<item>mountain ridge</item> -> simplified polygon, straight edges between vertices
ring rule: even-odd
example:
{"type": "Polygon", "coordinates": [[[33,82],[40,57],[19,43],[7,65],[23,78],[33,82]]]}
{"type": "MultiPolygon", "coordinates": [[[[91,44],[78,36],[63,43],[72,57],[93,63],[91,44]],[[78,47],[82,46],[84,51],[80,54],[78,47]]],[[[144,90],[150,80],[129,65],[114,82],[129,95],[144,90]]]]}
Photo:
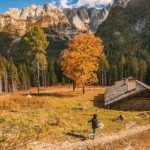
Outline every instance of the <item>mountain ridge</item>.
{"type": "Polygon", "coordinates": [[[104,43],[105,47],[105,51],[110,64],[111,71],[111,75],[114,74],[112,75],[114,76],[110,76],[112,84],[115,80],[116,81],[125,77],[132,76],[141,81],[148,83],[150,83],[150,41],[150,5],[150,1],[148,0],[131,0],[128,4],[126,8],[122,8],[118,7],[111,9],[111,10],[108,17],[107,18],[98,28],[96,35],[102,39],[104,43]]]}
{"type": "MultiPolygon", "coordinates": [[[[54,6],[56,5],[49,4],[45,4],[47,5],[40,6],[32,5],[23,9],[14,8],[2,14],[0,14],[0,31],[6,30],[9,28],[14,33],[18,36],[22,36],[27,32],[30,27],[36,24],[41,25],[41,27],[46,29],[46,31],[49,31],[48,35],[54,38],[66,39],[70,39],[74,37],[76,35],[80,33],[95,33],[97,29],[97,28],[107,17],[112,6],[109,4],[106,8],[100,9],[94,8],[88,8],[84,6],[82,6],[78,8],[61,8],[54,6]]],[[[116,0],[114,2],[114,6],[120,5],[124,6],[124,1],[126,2],[127,0],[122,0],[123,4],[121,2],[121,4],[116,0]]]]}

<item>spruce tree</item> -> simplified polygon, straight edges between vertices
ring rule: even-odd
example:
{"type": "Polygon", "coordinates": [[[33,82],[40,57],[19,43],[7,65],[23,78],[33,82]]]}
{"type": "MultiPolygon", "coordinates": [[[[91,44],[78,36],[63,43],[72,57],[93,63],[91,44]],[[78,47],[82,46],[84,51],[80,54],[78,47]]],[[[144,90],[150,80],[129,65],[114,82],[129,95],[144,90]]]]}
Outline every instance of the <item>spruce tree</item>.
{"type": "Polygon", "coordinates": [[[22,89],[26,90],[30,85],[30,80],[26,65],[25,64],[21,64],[20,66],[19,64],[18,71],[19,69],[19,74],[21,85],[21,89],[22,89]]]}
{"type": "Polygon", "coordinates": [[[55,63],[54,59],[50,60],[49,59],[48,72],[49,84],[52,85],[58,84],[57,83],[57,78],[54,65],[55,65],[55,63]]]}
{"type": "Polygon", "coordinates": [[[133,74],[136,78],[137,79],[138,79],[139,69],[139,62],[137,58],[135,56],[132,60],[131,65],[133,74]]]}
{"type": "Polygon", "coordinates": [[[13,92],[17,91],[18,87],[19,84],[20,86],[20,82],[17,68],[13,62],[12,59],[9,63],[9,77],[11,85],[10,84],[11,88],[11,92],[13,92]]]}
{"type": "Polygon", "coordinates": [[[147,65],[145,61],[144,60],[140,60],[139,65],[139,77],[140,81],[142,81],[143,82],[145,78],[147,71],[147,65]]]}
{"type": "Polygon", "coordinates": [[[40,91],[40,84],[41,86],[40,76],[41,70],[46,70],[47,66],[46,55],[45,57],[46,53],[46,49],[48,45],[48,41],[47,40],[46,35],[42,29],[38,26],[34,26],[34,27],[30,29],[25,38],[25,40],[29,48],[28,53],[29,57],[31,58],[30,60],[30,64],[32,64],[32,68],[34,77],[36,76],[37,77],[33,79],[37,81],[38,90],[38,94],[40,91]]]}
{"type": "Polygon", "coordinates": [[[2,83],[2,78],[4,70],[3,61],[2,60],[2,56],[0,56],[0,94],[2,94],[2,88],[3,90],[2,83]]]}
{"type": "Polygon", "coordinates": [[[117,67],[114,63],[111,67],[111,74],[110,75],[111,79],[111,83],[113,83],[117,81],[118,79],[118,72],[117,67]]]}
{"type": "Polygon", "coordinates": [[[121,57],[120,64],[121,62],[121,78],[124,78],[124,65],[126,64],[126,60],[123,54],[121,57]]]}
{"type": "Polygon", "coordinates": [[[0,93],[4,92],[3,91],[3,88],[6,94],[8,91],[8,70],[7,72],[8,68],[8,62],[5,58],[0,55],[0,93]],[[4,82],[4,87],[1,86],[3,86],[2,82],[4,82]]]}

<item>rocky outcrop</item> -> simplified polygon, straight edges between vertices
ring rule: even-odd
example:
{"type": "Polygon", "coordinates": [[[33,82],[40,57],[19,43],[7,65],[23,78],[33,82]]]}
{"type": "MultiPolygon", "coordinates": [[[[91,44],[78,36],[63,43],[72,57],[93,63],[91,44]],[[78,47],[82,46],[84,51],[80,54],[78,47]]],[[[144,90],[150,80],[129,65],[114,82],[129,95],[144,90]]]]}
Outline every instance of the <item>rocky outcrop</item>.
{"type": "Polygon", "coordinates": [[[50,26],[64,25],[64,24],[69,25],[69,24],[68,20],[64,14],[62,9],[60,9],[53,5],[50,4],[42,6],[37,6],[33,5],[29,7],[25,8],[21,10],[17,9],[12,9],[5,13],[1,15],[0,16],[0,29],[2,30],[7,27],[10,26],[15,33],[17,32],[20,35],[22,35],[26,33],[26,32],[30,27],[31,26],[35,24],[39,24],[43,27],[46,28],[50,26]]]}
{"type": "Polygon", "coordinates": [[[125,8],[130,0],[114,0],[113,7],[118,7],[116,6],[121,7],[125,8]]]}
{"type": "MultiPolygon", "coordinates": [[[[47,31],[48,35],[53,37],[56,38],[60,38],[69,39],[76,35],[76,34],[83,33],[95,33],[98,27],[107,17],[111,9],[111,5],[109,4],[106,8],[102,9],[92,8],[88,8],[84,6],[77,8],[59,8],[51,4],[46,4],[48,5],[40,6],[32,5],[21,10],[16,8],[11,9],[5,13],[0,15],[0,31],[5,30],[3,31],[8,31],[16,35],[22,36],[23,35],[27,32],[30,27],[36,24],[40,25],[42,27],[47,31]]],[[[113,7],[118,6],[120,6],[125,7],[127,4],[129,0],[114,0],[114,2],[113,7]]]]}
{"type": "Polygon", "coordinates": [[[11,32],[20,36],[24,35],[32,25],[38,24],[42,27],[47,31],[49,36],[51,36],[55,38],[62,38],[69,39],[76,35],[76,34],[83,33],[94,33],[99,25],[100,24],[106,19],[109,13],[110,7],[100,10],[101,9],[83,7],[75,8],[71,9],[59,8],[51,4],[46,4],[48,5],[40,6],[32,5],[21,10],[16,8],[12,9],[11,9],[5,13],[0,15],[0,30],[6,30],[11,29],[11,32]]]}
{"type": "Polygon", "coordinates": [[[88,32],[94,33],[99,25],[106,19],[109,13],[110,9],[110,7],[106,7],[105,9],[101,9],[100,11],[100,9],[92,8],[87,8],[82,6],[82,7],[71,9],[64,9],[64,11],[70,23],[78,29],[85,31],[90,31],[88,32]]]}

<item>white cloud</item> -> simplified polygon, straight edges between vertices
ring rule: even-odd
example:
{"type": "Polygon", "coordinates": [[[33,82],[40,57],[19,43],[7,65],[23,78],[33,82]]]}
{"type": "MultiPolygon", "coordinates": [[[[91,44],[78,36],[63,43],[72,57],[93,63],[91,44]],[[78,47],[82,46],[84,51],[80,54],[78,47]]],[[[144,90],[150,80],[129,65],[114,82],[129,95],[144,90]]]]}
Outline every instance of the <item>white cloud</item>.
{"type": "Polygon", "coordinates": [[[101,5],[106,5],[113,2],[113,0],[78,0],[77,4],[75,4],[79,7],[80,6],[88,5],[86,6],[93,7],[101,5]]]}
{"type": "Polygon", "coordinates": [[[68,8],[71,7],[70,2],[70,0],[60,0],[60,6],[64,8],[68,8]]]}
{"type": "Polygon", "coordinates": [[[101,5],[106,5],[110,3],[112,4],[113,2],[113,0],[79,0],[75,3],[72,4],[73,0],[59,0],[60,6],[64,8],[78,7],[82,6],[95,7],[99,7],[101,5]]]}

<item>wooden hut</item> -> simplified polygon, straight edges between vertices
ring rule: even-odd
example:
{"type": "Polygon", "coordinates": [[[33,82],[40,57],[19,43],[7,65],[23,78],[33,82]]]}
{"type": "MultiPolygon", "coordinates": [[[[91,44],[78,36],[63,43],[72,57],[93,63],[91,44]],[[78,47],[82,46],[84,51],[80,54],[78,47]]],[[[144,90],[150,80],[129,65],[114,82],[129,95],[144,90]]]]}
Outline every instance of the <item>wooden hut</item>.
{"type": "Polygon", "coordinates": [[[118,81],[112,86],[107,88],[104,97],[104,106],[111,109],[124,110],[140,110],[144,111],[146,110],[150,110],[150,86],[147,85],[139,81],[134,79],[133,77],[129,77],[129,78],[121,80],[122,81],[118,81]]]}

